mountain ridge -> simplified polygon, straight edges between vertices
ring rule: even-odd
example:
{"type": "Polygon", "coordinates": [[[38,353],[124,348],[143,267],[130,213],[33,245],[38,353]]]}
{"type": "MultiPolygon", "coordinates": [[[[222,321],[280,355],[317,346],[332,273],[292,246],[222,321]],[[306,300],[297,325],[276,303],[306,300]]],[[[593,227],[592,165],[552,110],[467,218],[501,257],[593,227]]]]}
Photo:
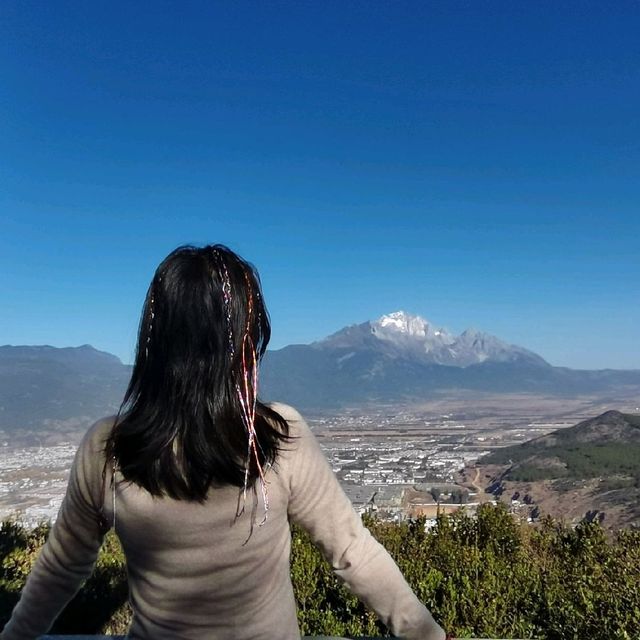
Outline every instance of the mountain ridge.
{"type": "Polygon", "coordinates": [[[29,429],[38,428],[45,423],[61,423],[81,420],[84,424],[114,412],[120,404],[130,376],[131,367],[122,363],[119,358],[110,353],[98,350],[89,345],[74,347],[53,347],[49,345],[2,345],[0,349],[0,429],[29,429]]]}
{"type": "Polygon", "coordinates": [[[404,311],[397,311],[382,316],[377,320],[348,326],[311,345],[317,348],[325,348],[351,346],[363,346],[385,350],[390,354],[409,354],[414,358],[419,358],[426,363],[463,367],[488,361],[503,362],[526,360],[544,366],[550,366],[542,357],[522,347],[506,343],[493,335],[471,327],[456,336],[443,327],[439,327],[420,316],[410,314],[404,311]]]}
{"type": "MultiPolygon", "coordinates": [[[[458,336],[420,317],[403,312],[394,312],[376,320],[348,326],[323,339],[307,345],[291,345],[267,352],[261,367],[260,397],[286,402],[304,409],[337,409],[341,407],[382,403],[417,403],[441,393],[462,390],[497,393],[525,392],[573,395],[608,392],[624,387],[640,391],[640,370],[576,370],[551,365],[538,355],[520,346],[510,345],[491,334],[469,328],[458,336]]],[[[47,345],[0,346],[0,428],[31,427],[49,419],[62,420],[79,416],[96,419],[118,408],[131,374],[131,365],[125,365],[115,356],[87,345],[60,348],[47,345]]]]}
{"type": "Polygon", "coordinates": [[[383,315],[377,320],[350,325],[311,345],[291,345],[267,353],[262,368],[262,387],[268,396],[277,397],[305,408],[333,408],[353,403],[408,402],[423,400],[438,392],[460,389],[498,393],[527,392],[574,395],[584,393],[598,393],[624,386],[640,387],[640,371],[603,370],[599,371],[575,370],[564,367],[554,367],[537,354],[523,347],[511,345],[488,333],[469,328],[457,336],[421,317],[401,312],[383,315]]]}

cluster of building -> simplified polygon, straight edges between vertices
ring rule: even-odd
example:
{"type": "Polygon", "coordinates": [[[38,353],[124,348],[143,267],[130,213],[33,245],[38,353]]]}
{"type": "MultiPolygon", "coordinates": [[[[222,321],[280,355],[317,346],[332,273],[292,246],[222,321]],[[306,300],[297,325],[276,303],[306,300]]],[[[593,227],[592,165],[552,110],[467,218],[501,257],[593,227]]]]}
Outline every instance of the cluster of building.
{"type": "MultiPolygon", "coordinates": [[[[470,512],[476,507],[477,497],[468,487],[464,490],[454,482],[457,472],[492,448],[527,438],[530,429],[537,430],[541,426],[532,424],[512,429],[471,420],[467,423],[458,416],[447,414],[436,416],[389,408],[356,413],[344,412],[339,414],[312,416],[309,421],[342,486],[358,512],[373,511],[380,517],[394,520],[422,516],[432,519],[439,513],[447,513],[463,507],[470,512]]],[[[0,519],[16,516],[29,525],[45,519],[54,519],[60,506],[76,445],[68,443],[49,446],[11,447],[4,443],[0,465],[0,519]]],[[[549,431],[550,424],[542,426],[549,431]]]]}
{"type": "Polygon", "coordinates": [[[57,445],[16,448],[2,446],[2,459],[0,463],[0,520],[15,517],[28,526],[33,526],[45,520],[54,519],[59,510],[66,487],[69,471],[77,448],[75,444],[66,443],[57,445]]]}
{"type": "Polygon", "coordinates": [[[312,425],[325,452],[345,492],[360,513],[373,512],[380,518],[397,521],[422,516],[427,517],[427,524],[433,524],[438,513],[450,513],[461,508],[473,513],[477,505],[477,493],[455,484],[456,473],[487,451],[478,446],[463,425],[446,415],[435,421],[416,419],[412,414],[387,416],[342,416],[312,420],[312,425]]]}

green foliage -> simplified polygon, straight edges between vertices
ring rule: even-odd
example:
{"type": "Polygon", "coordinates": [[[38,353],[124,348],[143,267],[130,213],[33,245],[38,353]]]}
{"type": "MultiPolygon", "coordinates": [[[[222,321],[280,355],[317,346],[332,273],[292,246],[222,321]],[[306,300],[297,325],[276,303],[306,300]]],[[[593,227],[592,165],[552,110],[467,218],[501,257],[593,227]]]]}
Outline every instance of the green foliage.
{"type": "MultiPolygon", "coordinates": [[[[535,455],[531,459],[515,465],[508,472],[507,479],[525,482],[566,477],[573,479],[587,479],[611,475],[632,476],[640,475],[640,444],[625,442],[609,442],[607,443],[581,443],[568,445],[560,444],[542,449],[529,451],[529,455],[535,455]],[[557,459],[560,464],[548,464],[548,459],[557,459]]],[[[487,457],[486,462],[505,465],[511,461],[510,452],[499,451],[487,457]]]]}
{"type": "Polygon", "coordinates": [[[504,477],[509,480],[519,482],[535,482],[540,480],[564,478],[568,475],[567,469],[560,467],[539,467],[532,464],[523,464],[509,470],[508,474],[504,477]]]}
{"type": "MultiPolygon", "coordinates": [[[[424,518],[392,525],[366,515],[364,523],[395,559],[414,591],[446,629],[461,637],[538,638],[542,640],[638,640],[640,630],[640,531],[626,530],[609,539],[598,523],[581,524],[573,530],[545,517],[537,528],[515,523],[503,506],[483,505],[474,518],[462,512],[439,518],[435,527],[426,532],[424,518]]],[[[387,633],[372,613],[342,586],[305,533],[294,527],[292,531],[291,573],[303,635],[381,636],[387,633]]],[[[125,633],[132,614],[126,602],[127,591],[124,558],[116,536],[107,535],[93,574],[54,626],[57,633],[125,633]]],[[[36,556],[48,533],[47,524],[30,531],[11,521],[0,526],[0,628],[8,618],[36,556]]]]}
{"type": "MultiPolygon", "coordinates": [[[[130,609],[127,601],[128,589],[124,556],[117,537],[111,531],[106,537],[100,552],[93,572],[80,591],[62,612],[52,629],[52,633],[125,633],[130,621],[130,609]]],[[[35,561],[49,534],[50,524],[44,523],[29,531],[17,523],[5,520],[0,527],[0,629],[6,623],[35,561]]]]}
{"type": "Polygon", "coordinates": [[[586,443],[566,448],[561,453],[562,459],[567,466],[569,476],[577,478],[585,478],[603,476],[613,473],[617,473],[621,475],[632,474],[640,470],[640,444],[624,442],[611,442],[607,443],[590,444],[586,443]]]}
{"type": "Polygon", "coordinates": [[[636,428],[640,428],[640,415],[634,414],[623,414],[623,416],[627,423],[631,425],[636,428]]]}
{"type": "Polygon", "coordinates": [[[311,542],[306,533],[296,527],[292,527],[291,575],[298,609],[298,622],[303,635],[337,635],[341,636],[362,635],[380,635],[380,629],[373,614],[367,611],[363,604],[344,587],[324,560],[318,550],[311,542]]]}
{"type": "Polygon", "coordinates": [[[632,486],[636,486],[636,480],[640,478],[640,444],[637,432],[640,427],[640,416],[631,414],[621,414],[610,412],[571,428],[555,432],[548,437],[496,450],[484,457],[482,461],[488,464],[511,465],[505,477],[513,481],[530,482],[540,480],[566,478],[570,480],[583,480],[600,477],[605,478],[615,475],[632,481],[632,486]]]}

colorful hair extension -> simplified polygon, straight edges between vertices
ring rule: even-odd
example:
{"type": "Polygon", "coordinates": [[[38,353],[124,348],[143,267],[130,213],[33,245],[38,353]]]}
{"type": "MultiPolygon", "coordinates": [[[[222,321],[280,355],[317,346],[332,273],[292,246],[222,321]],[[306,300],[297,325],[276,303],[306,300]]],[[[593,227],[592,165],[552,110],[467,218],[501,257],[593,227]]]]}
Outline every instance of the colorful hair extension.
{"type": "Polygon", "coordinates": [[[149,352],[149,345],[151,341],[151,337],[153,332],[153,321],[155,317],[155,300],[154,296],[153,283],[152,287],[149,300],[149,323],[147,329],[147,336],[145,346],[145,357],[148,358],[149,352]]]}
{"type": "MultiPolygon", "coordinates": [[[[242,516],[245,509],[250,467],[253,458],[258,473],[264,508],[264,516],[259,526],[263,525],[266,521],[269,508],[267,485],[265,475],[267,468],[262,466],[258,449],[262,452],[255,429],[255,419],[257,399],[258,377],[258,361],[257,348],[252,337],[251,327],[254,311],[253,289],[249,275],[245,270],[244,274],[247,287],[247,317],[241,344],[240,363],[241,367],[239,372],[233,371],[235,391],[240,405],[242,418],[248,440],[244,474],[244,482],[242,492],[242,505],[238,504],[236,517],[242,516]]],[[[231,284],[227,267],[218,249],[214,250],[222,281],[223,300],[228,334],[230,362],[232,362],[235,355],[234,339],[231,318],[231,284]]]]}

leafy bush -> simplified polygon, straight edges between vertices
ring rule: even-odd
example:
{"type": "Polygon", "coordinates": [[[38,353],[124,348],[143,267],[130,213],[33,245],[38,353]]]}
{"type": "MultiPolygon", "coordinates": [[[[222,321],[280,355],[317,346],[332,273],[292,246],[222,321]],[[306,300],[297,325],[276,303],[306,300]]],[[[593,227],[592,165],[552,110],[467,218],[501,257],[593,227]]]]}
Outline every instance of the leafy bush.
{"type": "MultiPolygon", "coordinates": [[[[461,637],[539,638],[543,640],[638,640],[640,633],[640,531],[625,530],[610,540],[598,524],[589,523],[570,529],[545,517],[538,527],[516,524],[502,505],[483,505],[474,518],[462,512],[439,518],[435,527],[426,532],[424,518],[393,524],[365,516],[365,524],[395,559],[414,591],[446,629],[461,637]]],[[[383,636],[387,632],[367,609],[341,585],[305,533],[294,527],[292,531],[291,573],[298,607],[298,619],[303,635],[383,636]]],[[[130,620],[124,558],[116,536],[107,535],[93,574],[53,627],[55,633],[125,633],[130,620]]],[[[0,628],[7,620],[30,569],[49,531],[46,524],[29,531],[14,522],[3,522],[0,528],[0,628]]]]}

